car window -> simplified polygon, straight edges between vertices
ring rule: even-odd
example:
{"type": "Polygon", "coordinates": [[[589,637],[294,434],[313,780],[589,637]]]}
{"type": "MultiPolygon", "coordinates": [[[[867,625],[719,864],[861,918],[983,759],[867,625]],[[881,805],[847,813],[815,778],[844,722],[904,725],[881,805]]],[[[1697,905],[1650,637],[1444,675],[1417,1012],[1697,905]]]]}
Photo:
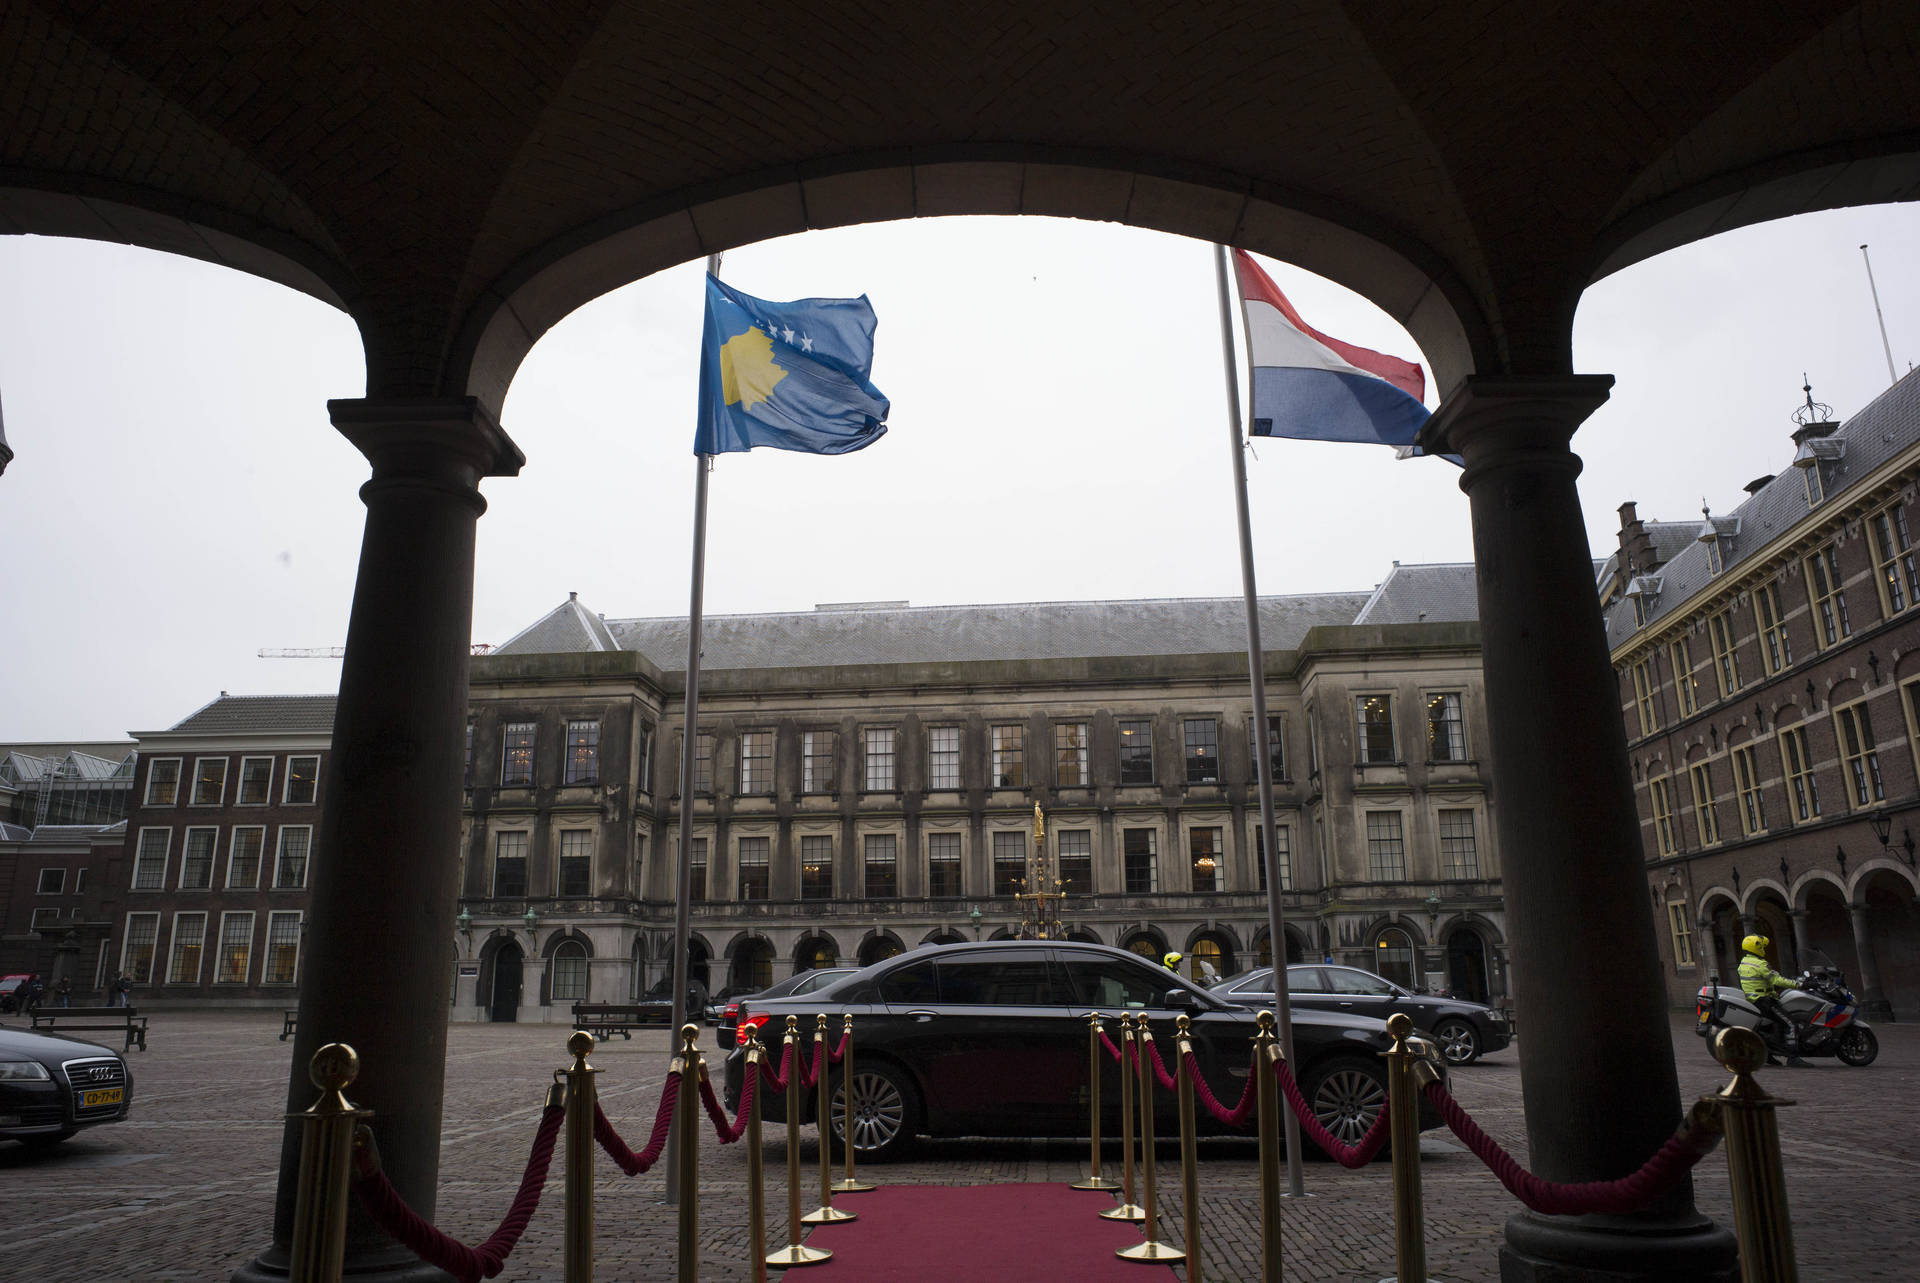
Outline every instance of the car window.
{"type": "Polygon", "coordinates": [[[1056,1005],[1062,1000],[1054,995],[1045,954],[1042,950],[1002,950],[942,958],[937,961],[940,1002],[944,1005],[1056,1005]]]}
{"type": "Polygon", "coordinates": [[[1325,972],[1321,968],[1293,966],[1287,969],[1289,992],[1312,993],[1323,993],[1330,992],[1325,972]]]}
{"type": "Polygon", "coordinates": [[[1094,1009],[1155,1008],[1163,1006],[1165,992],[1174,985],[1164,969],[1117,958],[1069,955],[1063,958],[1072,1005],[1094,1009]]]}
{"type": "Polygon", "coordinates": [[[1268,972],[1260,975],[1249,977],[1234,985],[1231,992],[1238,996],[1268,994],[1273,993],[1272,973],[1268,972]]]}
{"type": "Polygon", "coordinates": [[[1333,987],[1330,991],[1335,993],[1378,996],[1394,994],[1394,989],[1387,981],[1363,972],[1345,968],[1328,968],[1327,972],[1333,987]]]}
{"type": "Polygon", "coordinates": [[[882,976],[875,985],[874,996],[880,1002],[906,1004],[932,1004],[939,1000],[933,960],[928,959],[899,967],[882,976]]]}

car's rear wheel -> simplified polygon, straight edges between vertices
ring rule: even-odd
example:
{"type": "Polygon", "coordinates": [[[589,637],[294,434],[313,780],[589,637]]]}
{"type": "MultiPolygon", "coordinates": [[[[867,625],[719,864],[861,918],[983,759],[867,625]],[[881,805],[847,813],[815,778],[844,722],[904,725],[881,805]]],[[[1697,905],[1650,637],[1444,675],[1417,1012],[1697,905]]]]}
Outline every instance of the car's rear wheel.
{"type": "MultiPolygon", "coordinates": [[[[853,1145],[858,1158],[885,1162],[900,1157],[912,1146],[920,1125],[917,1095],[903,1071],[885,1062],[856,1063],[853,1075],[853,1145]]],[[[845,1144],[846,1093],[844,1077],[835,1082],[831,1097],[832,1125],[835,1134],[845,1144]]]]}
{"type": "Polygon", "coordinates": [[[1434,1027],[1433,1034],[1443,1055],[1450,1065],[1466,1065],[1480,1056],[1480,1039],[1477,1031],[1469,1021],[1461,1018],[1453,1018],[1441,1022],[1434,1027]]]}
{"type": "Polygon", "coordinates": [[[1355,1059],[1339,1059],[1317,1067],[1308,1075],[1303,1091],[1316,1120],[1336,1140],[1346,1145],[1355,1145],[1365,1136],[1387,1103],[1387,1084],[1384,1067],[1355,1059]]]}

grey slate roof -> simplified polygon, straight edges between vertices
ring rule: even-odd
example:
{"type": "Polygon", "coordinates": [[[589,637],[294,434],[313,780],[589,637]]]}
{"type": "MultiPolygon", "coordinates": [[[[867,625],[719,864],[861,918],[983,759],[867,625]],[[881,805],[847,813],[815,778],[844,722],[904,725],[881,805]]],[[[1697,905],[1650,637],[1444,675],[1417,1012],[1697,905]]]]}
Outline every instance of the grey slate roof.
{"type": "MultiPolygon", "coordinates": [[[[1679,608],[1715,578],[1722,578],[1756,557],[1809,513],[1801,469],[1789,466],[1730,513],[1714,513],[1717,523],[1728,517],[1739,518],[1739,533],[1731,539],[1722,576],[1709,576],[1706,547],[1696,540],[1704,521],[1659,524],[1693,531],[1689,544],[1659,568],[1660,589],[1646,620],[1649,629],[1669,620],[1679,608]]],[[[1829,439],[1846,443],[1845,451],[1830,472],[1819,511],[1840,511],[1847,503],[1847,490],[1920,439],[1920,374],[1909,373],[1835,430],[1829,439]]],[[[1607,612],[1608,646],[1612,650],[1630,641],[1637,631],[1632,602],[1624,597],[1607,612]]]]}
{"type": "Polygon", "coordinates": [[[615,639],[604,620],[580,604],[576,594],[569,593],[569,600],[495,649],[492,653],[575,653],[619,650],[623,648],[615,639]]]}
{"type": "Polygon", "coordinates": [[[1477,587],[1473,563],[1450,563],[1403,565],[1397,562],[1352,622],[1358,626],[1428,622],[1468,622],[1477,620],[1477,587]]]}
{"type": "Polygon", "coordinates": [[[31,831],[28,827],[0,820],[0,841],[27,841],[31,835],[31,831]]]}
{"type": "Polygon", "coordinates": [[[335,694],[315,695],[221,696],[169,729],[169,733],[195,734],[257,733],[331,734],[336,698],[335,694]]]}

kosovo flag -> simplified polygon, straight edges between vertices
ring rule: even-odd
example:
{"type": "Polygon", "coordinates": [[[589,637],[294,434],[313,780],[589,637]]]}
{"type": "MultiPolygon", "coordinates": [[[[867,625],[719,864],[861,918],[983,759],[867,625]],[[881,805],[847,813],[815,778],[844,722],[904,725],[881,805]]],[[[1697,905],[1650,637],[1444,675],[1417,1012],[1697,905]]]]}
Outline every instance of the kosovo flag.
{"type": "Polygon", "coordinates": [[[695,454],[710,455],[765,447],[822,454],[842,454],[863,448],[885,434],[889,402],[869,381],[877,319],[865,295],[854,299],[815,298],[786,302],[765,301],[733,289],[708,274],[695,454]]]}

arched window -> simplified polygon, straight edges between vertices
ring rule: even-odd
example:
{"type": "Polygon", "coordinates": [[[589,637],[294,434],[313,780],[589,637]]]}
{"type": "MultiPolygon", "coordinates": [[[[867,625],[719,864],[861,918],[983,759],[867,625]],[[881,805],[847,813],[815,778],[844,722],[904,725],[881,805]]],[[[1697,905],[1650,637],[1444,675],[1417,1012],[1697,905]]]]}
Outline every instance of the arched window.
{"type": "Polygon", "coordinates": [[[838,961],[837,949],[831,940],[822,937],[807,941],[802,947],[796,961],[796,969],[803,971],[836,966],[838,961]]]}
{"type": "Polygon", "coordinates": [[[902,945],[891,936],[883,935],[874,938],[866,943],[860,951],[859,960],[861,966],[868,966],[898,955],[904,951],[902,945]]]}
{"type": "Polygon", "coordinates": [[[1414,949],[1411,940],[1405,931],[1395,927],[1382,928],[1377,937],[1375,955],[1377,973],[1392,982],[1408,989],[1415,989],[1414,949]]]}
{"type": "Polygon", "coordinates": [[[1221,943],[1212,936],[1202,936],[1194,942],[1189,961],[1189,976],[1196,981],[1205,984],[1219,979],[1226,974],[1227,964],[1221,943]]]}
{"type": "Polygon", "coordinates": [[[1160,962],[1165,951],[1157,940],[1149,935],[1142,933],[1134,936],[1127,942],[1126,949],[1157,963],[1160,962]]]}
{"type": "Polygon", "coordinates": [[[552,971],[551,998],[554,1003],[584,1001],[588,994],[588,961],[585,947],[576,941],[568,941],[557,947],[551,958],[552,971]]]}

